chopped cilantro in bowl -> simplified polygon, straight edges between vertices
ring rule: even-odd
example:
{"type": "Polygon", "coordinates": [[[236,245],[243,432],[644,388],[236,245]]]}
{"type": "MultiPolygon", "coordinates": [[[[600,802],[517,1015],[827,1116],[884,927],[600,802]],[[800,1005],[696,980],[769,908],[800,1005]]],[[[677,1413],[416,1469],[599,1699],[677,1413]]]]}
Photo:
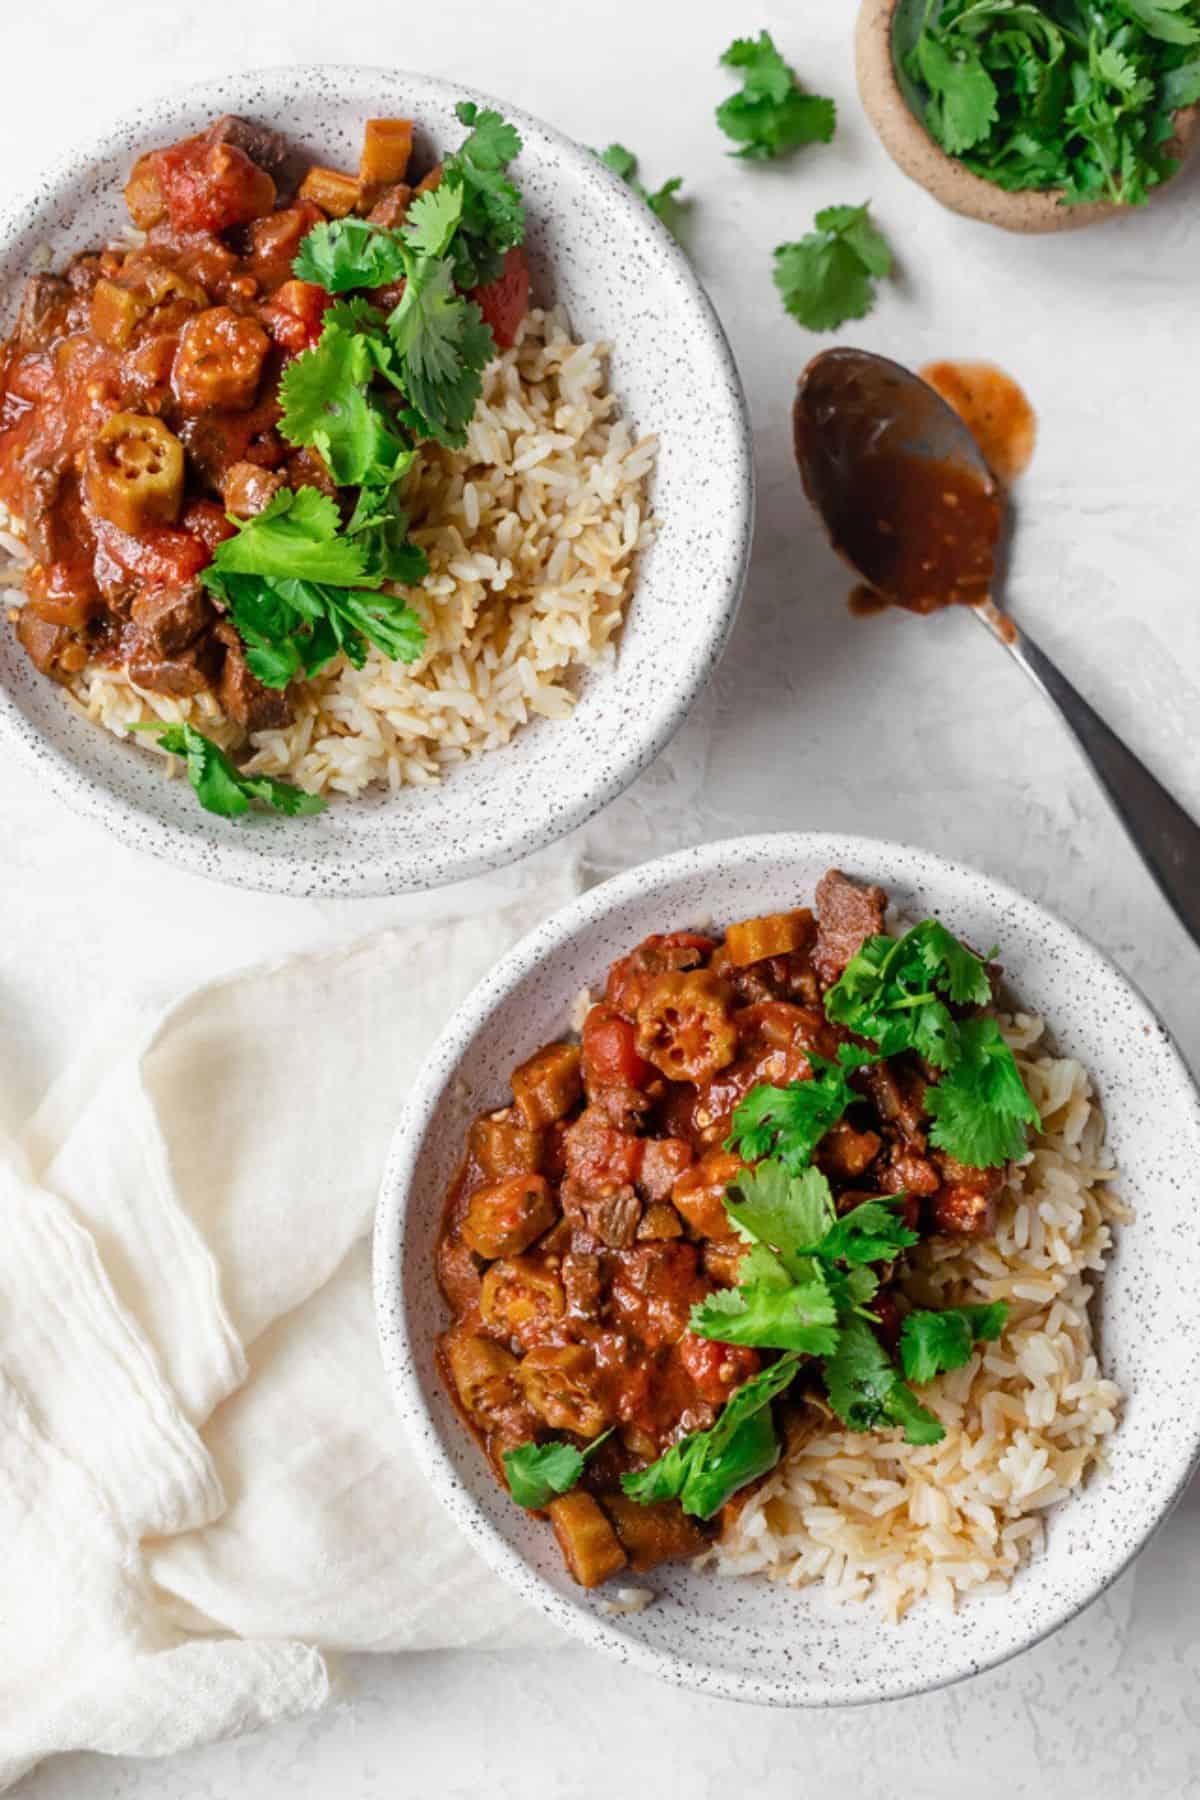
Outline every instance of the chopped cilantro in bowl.
{"type": "Polygon", "coordinates": [[[1051,193],[1063,209],[1093,204],[1139,205],[1177,169],[1176,113],[1200,101],[1200,0],[900,0],[895,15],[893,43],[897,72],[910,107],[938,146],[976,175],[1008,193],[1051,193]]]}

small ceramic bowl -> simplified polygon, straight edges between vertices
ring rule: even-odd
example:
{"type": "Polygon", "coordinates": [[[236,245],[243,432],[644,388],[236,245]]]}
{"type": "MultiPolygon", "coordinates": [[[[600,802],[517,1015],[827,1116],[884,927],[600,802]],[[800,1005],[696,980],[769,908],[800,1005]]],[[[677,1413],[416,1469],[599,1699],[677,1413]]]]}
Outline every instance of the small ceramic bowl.
{"type": "MultiPolygon", "coordinates": [[[[1058,190],[1008,192],[971,172],[962,162],[946,154],[929,135],[910,103],[906,80],[898,66],[898,49],[908,22],[924,16],[924,0],[861,0],[856,31],[856,65],[860,99],[885,148],[899,167],[950,210],[1008,230],[1028,234],[1074,230],[1138,210],[1109,202],[1072,206],[1060,205],[1058,190]]],[[[1173,153],[1182,159],[1190,153],[1200,133],[1200,107],[1191,106],[1176,113],[1173,153]]]]}
{"type": "Polygon", "coordinates": [[[1181,1493],[1200,1450],[1200,1338],[1194,1319],[1200,1269],[1200,1098],[1166,1033],[1139,995],[1097,950],[1046,911],[991,878],[920,851],[868,840],[815,835],[775,835],[735,840],[686,851],[623,874],[575,900],[513,949],[461,1007],[433,1051],[403,1113],[381,1192],[375,1240],[376,1301],[384,1359],[417,1458],[451,1515],[486,1561],[541,1611],[593,1647],[691,1688],[746,1701],[819,1706],[874,1701],[939,1687],[995,1664],[1050,1633],[1096,1598],[1138,1551],[1181,1493]],[[1048,1549],[1019,1574],[1007,1594],[965,1601],[952,1617],[919,1602],[897,1628],[871,1605],[833,1607],[820,1592],[672,1567],[647,1578],[657,1597],[643,1612],[613,1617],[603,1589],[588,1593],[569,1581],[550,1532],[503,1494],[445,1394],[435,1364],[435,1341],[447,1321],[432,1263],[442,1203],[473,1115],[505,1101],[513,1065],[565,1029],[580,988],[599,985],[611,960],[651,932],[719,922],[805,903],[830,864],[884,885],[903,915],[940,915],[970,942],[999,943],[1013,992],[1050,1022],[1058,1051],[1078,1057],[1094,1076],[1121,1174],[1120,1193],[1137,1210],[1137,1222],[1121,1228],[1095,1303],[1103,1367],[1125,1392],[1124,1413],[1109,1448],[1111,1467],[1048,1516],[1048,1549]]]}
{"type": "Polygon", "coordinates": [[[53,683],[38,675],[6,624],[0,621],[0,748],[25,755],[55,795],[106,824],[124,841],[208,876],[250,887],[311,896],[389,893],[433,887],[495,868],[563,836],[617,795],[663,749],[703,687],[732,627],[748,561],[753,519],[753,451],[743,392],[722,328],[686,257],[651,213],[590,151],[508,105],[460,86],[402,72],[330,66],[247,72],[192,87],[129,113],[109,135],[74,151],[47,173],[35,195],[0,219],[0,328],[9,329],[26,274],[114,236],[128,223],[121,191],[136,151],[169,142],[230,110],[285,131],[321,161],[353,167],[366,117],[402,114],[418,121],[418,152],[431,164],[441,147],[462,141],[453,106],[463,98],[500,107],[525,140],[516,171],[527,205],[535,300],[565,304],[575,331],[612,345],[611,379],[627,419],[661,440],[652,495],[659,535],[641,559],[614,666],[580,681],[577,707],[566,721],[535,719],[508,746],[463,763],[439,786],[334,801],[324,815],[295,821],[264,813],[232,823],[203,812],[185,783],[166,781],[161,760],[83,720],[53,683]]]}

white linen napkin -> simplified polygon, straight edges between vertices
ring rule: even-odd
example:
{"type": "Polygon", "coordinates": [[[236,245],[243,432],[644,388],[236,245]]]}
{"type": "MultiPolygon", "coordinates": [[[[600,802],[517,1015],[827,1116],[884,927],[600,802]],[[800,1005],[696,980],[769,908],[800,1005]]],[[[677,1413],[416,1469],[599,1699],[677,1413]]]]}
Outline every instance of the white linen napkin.
{"type": "Polygon", "coordinates": [[[61,1080],[18,1143],[0,1138],[0,1523],[0,1789],[57,1750],[157,1755],[317,1708],[332,1692],[325,1652],[546,1642],[551,1629],[500,1586],[467,1548],[412,1464],[380,1368],[371,1303],[367,1235],[386,1150],[408,1085],[447,1014],[507,947],[579,886],[563,863],[532,895],[481,915],[405,927],[335,953],[297,957],[204,987],[101,1061],[89,1057],[61,1080]]]}

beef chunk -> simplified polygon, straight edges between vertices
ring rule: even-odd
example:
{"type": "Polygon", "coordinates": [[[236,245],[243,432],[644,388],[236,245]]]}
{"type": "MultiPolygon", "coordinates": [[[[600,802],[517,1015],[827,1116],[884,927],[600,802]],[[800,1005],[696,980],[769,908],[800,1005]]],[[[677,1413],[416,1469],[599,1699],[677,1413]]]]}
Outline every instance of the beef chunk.
{"type": "Polygon", "coordinates": [[[69,680],[69,671],[63,666],[62,657],[68,645],[80,643],[64,626],[45,621],[27,607],[19,613],[16,629],[17,638],[40,672],[57,680],[69,680]]]}
{"type": "Polygon", "coordinates": [[[817,943],[813,958],[819,974],[826,985],[835,982],[867,937],[882,933],[887,896],[879,886],[862,886],[836,869],[830,869],[816,887],[816,903],[819,923],[817,943]]]}
{"type": "Polygon", "coordinates": [[[251,462],[240,461],[233,464],[225,474],[222,486],[222,497],[227,512],[245,518],[261,513],[284,484],[282,476],[251,462]]]}
{"type": "Polygon", "coordinates": [[[45,350],[67,331],[67,315],[71,298],[71,288],[65,278],[47,273],[38,273],[29,278],[23,291],[14,334],[18,348],[23,351],[45,350]]]}
{"type": "Polygon", "coordinates": [[[560,1193],[565,1218],[578,1230],[595,1239],[609,1249],[626,1249],[634,1243],[642,1215],[642,1204],[632,1186],[623,1186],[607,1194],[595,1195],[569,1178],[562,1185],[560,1193]]]}
{"type": "Polygon", "coordinates": [[[63,497],[63,473],[61,469],[26,465],[24,480],[24,515],[28,547],[35,562],[45,564],[57,561],[68,554],[70,547],[69,533],[63,518],[63,508],[58,504],[63,497]]]}
{"type": "Polygon", "coordinates": [[[600,1313],[601,1285],[599,1257],[594,1254],[569,1252],[563,1256],[560,1268],[561,1278],[570,1314],[581,1319],[597,1319],[600,1313]]]}
{"type": "Polygon", "coordinates": [[[292,710],[286,691],[267,688],[250,672],[239,636],[229,623],[221,623],[214,634],[226,648],[217,688],[218,699],[226,714],[249,732],[285,726],[291,722],[292,710]]]}
{"type": "Polygon", "coordinates": [[[394,230],[404,224],[414,193],[413,187],[401,182],[385,188],[367,215],[369,223],[394,230]]]}
{"type": "Polygon", "coordinates": [[[288,186],[295,173],[296,155],[285,136],[270,128],[228,113],[217,119],[204,135],[210,144],[229,144],[240,150],[275,179],[277,186],[288,186]]]}
{"type": "Polygon", "coordinates": [[[211,604],[197,581],[180,586],[152,587],[138,594],[132,602],[130,613],[132,628],[130,638],[137,647],[135,654],[169,658],[188,647],[213,622],[215,615],[211,604]]]}
{"type": "Polygon", "coordinates": [[[926,1082],[916,1071],[901,1064],[880,1062],[861,1070],[861,1079],[881,1119],[895,1130],[906,1143],[920,1151],[925,1149],[924,1125],[926,1082]]]}
{"type": "Polygon", "coordinates": [[[211,686],[211,655],[207,645],[193,645],[170,657],[159,656],[148,648],[135,648],[129,659],[128,668],[130,677],[137,686],[177,698],[192,697],[211,686]]]}

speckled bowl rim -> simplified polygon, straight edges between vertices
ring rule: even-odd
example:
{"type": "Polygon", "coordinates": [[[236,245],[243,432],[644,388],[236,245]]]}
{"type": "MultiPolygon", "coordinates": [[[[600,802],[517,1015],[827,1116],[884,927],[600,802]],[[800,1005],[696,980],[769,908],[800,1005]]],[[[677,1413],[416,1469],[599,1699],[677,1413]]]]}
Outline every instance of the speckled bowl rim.
{"type": "MultiPolygon", "coordinates": [[[[932,879],[985,887],[991,896],[1034,921],[1050,945],[1069,948],[1105,980],[1117,983],[1139,1025],[1156,1035],[1178,1078],[1178,1100],[1200,1135],[1200,1091],[1173,1040],[1141,992],[1089,938],[1003,881],[934,853],[888,841],[818,832],[758,834],[681,850],[612,877],[561,908],[512,947],[458,1008],[431,1051],[404,1107],[380,1187],[373,1240],[373,1285],[380,1347],[390,1386],[416,1460],[446,1510],[489,1567],[553,1622],[594,1649],[662,1678],[672,1685],[747,1703],[800,1708],[846,1707],[905,1698],[951,1686],[1008,1661],[1050,1636],[1093,1604],[1134,1561],[1174,1508],[1200,1462],[1200,1394],[1194,1402],[1190,1448],[1173,1463],[1171,1480],[1159,1484],[1129,1552],[1117,1555],[1093,1588],[1041,1618],[1036,1629],[983,1659],[964,1657],[925,1679],[906,1664],[904,1638],[897,1634],[895,1677],[869,1687],[819,1674],[775,1678],[751,1667],[736,1673],[693,1654],[663,1651],[622,1633],[617,1625],[566,1600],[540,1576],[481,1511],[441,1446],[438,1428],[425,1402],[403,1301],[407,1198],[422,1147],[464,1049],[532,969],[604,916],[686,874],[703,875],[768,857],[841,862],[865,874],[886,868],[892,884],[909,880],[919,889],[932,879]]],[[[563,1015],[566,1019],[573,996],[563,994],[563,1015]]],[[[1021,1573],[1036,1580],[1037,1561],[1021,1573]]]]}
{"type": "MultiPolygon", "coordinates": [[[[525,807],[511,806],[509,829],[481,852],[466,843],[443,850],[434,879],[414,868],[412,852],[389,853],[383,831],[380,849],[308,861],[302,836],[296,836],[294,858],[258,858],[249,843],[214,835],[207,815],[199,811],[193,830],[156,818],[84,776],[68,754],[34,734],[13,710],[0,703],[0,747],[10,751],[60,800],[78,814],[101,823],[125,846],[162,858],[189,872],[239,887],[300,897],[384,896],[436,888],[500,869],[553,843],[595,816],[650,766],[680,728],[719,661],[733,628],[748,574],[755,516],[755,471],[751,420],[737,365],[721,320],[685,253],[639,198],[585,147],[525,110],[463,83],[380,65],[324,63],[253,68],[186,86],[178,84],[138,103],[118,126],[90,135],[55,158],[23,194],[0,210],[0,254],[28,222],[28,215],[76,177],[82,167],[123,152],[131,125],[147,137],[171,127],[180,114],[211,102],[221,111],[236,110],[240,94],[339,77],[355,82],[403,82],[445,104],[465,99],[501,109],[527,140],[541,134],[560,155],[609,189],[609,201],[644,245],[653,244],[665,268],[689,294],[698,331],[706,335],[734,407],[729,423],[739,444],[728,493],[730,557],[722,605],[713,608],[710,625],[684,678],[665,667],[662,683],[678,682],[674,703],[648,736],[635,716],[592,783],[573,803],[531,820],[525,807]]],[[[296,829],[296,821],[273,819],[275,827],[296,829]]]]}

